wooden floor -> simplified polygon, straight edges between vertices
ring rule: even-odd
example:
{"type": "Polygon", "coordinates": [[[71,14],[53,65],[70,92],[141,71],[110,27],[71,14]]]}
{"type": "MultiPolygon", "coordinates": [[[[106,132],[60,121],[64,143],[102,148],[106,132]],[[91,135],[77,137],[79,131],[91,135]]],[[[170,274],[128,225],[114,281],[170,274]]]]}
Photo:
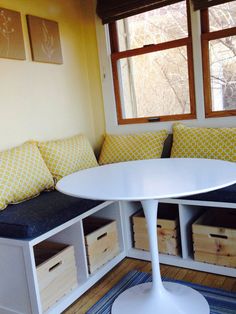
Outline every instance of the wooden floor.
{"type": "MultiPolygon", "coordinates": [[[[151,272],[151,263],[135,259],[126,258],[89,290],[70,307],[63,314],[85,314],[88,309],[95,303],[108,291],[127,273],[131,270],[135,270],[134,269],[146,272],[151,272]]],[[[226,277],[192,270],[165,265],[161,265],[161,275],[170,278],[191,282],[208,286],[236,292],[236,278],[226,277]]]]}

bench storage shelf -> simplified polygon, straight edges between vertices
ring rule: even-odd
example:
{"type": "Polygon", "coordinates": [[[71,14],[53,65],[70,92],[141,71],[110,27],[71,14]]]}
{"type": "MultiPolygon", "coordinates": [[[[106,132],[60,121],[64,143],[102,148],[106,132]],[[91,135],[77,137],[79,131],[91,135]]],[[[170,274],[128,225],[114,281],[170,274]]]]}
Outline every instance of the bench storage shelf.
{"type": "MultiPolygon", "coordinates": [[[[37,208],[42,216],[39,222],[41,232],[36,228],[30,228],[36,221],[23,228],[16,224],[18,230],[22,236],[21,240],[14,238],[13,225],[7,236],[0,237],[0,275],[1,279],[0,292],[0,313],[7,314],[50,314],[61,313],[116,265],[126,257],[137,258],[150,261],[150,252],[134,248],[132,218],[135,213],[141,209],[141,204],[137,202],[99,202],[70,199],[71,205],[70,215],[63,196],[58,195],[59,200],[48,201],[49,207],[44,215],[45,205],[37,208]],[[54,242],[58,246],[63,245],[73,248],[74,272],[75,277],[70,278],[71,282],[68,289],[59,298],[52,294],[50,305],[45,307],[40,288],[40,279],[37,271],[38,266],[36,248],[43,245],[45,241],[54,242]],[[90,273],[88,266],[84,225],[88,217],[96,217],[116,222],[116,240],[118,249],[115,254],[96,269],[90,273]],[[45,221],[45,217],[55,213],[54,205],[60,208],[56,216],[56,222],[51,220],[45,221]],[[59,219],[64,218],[64,223],[59,219]],[[29,238],[29,234],[35,235],[29,238]],[[76,210],[77,204],[80,209],[76,210]],[[12,297],[14,294],[14,303],[12,297]]],[[[210,199],[193,197],[182,199],[164,199],[159,203],[175,205],[178,215],[180,242],[181,249],[179,256],[164,254],[160,254],[160,262],[166,264],[236,277],[236,268],[210,264],[194,260],[194,253],[192,237],[192,225],[200,215],[207,211],[211,211],[213,216],[216,209],[222,211],[236,209],[236,202],[231,198],[220,201],[216,199],[220,192],[216,192],[210,199]]],[[[1,223],[1,212],[0,221],[1,233],[7,223],[8,215],[14,208],[9,207],[9,211],[3,211],[5,222],[1,223]]],[[[235,195],[236,184],[232,190],[230,195],[235,195]]],[[[36,198],[27,202],[38,202],[36,198]]],[[[31,215],[31,219],[36,219],[35,215],[31,215]]],[[[48,197],[51,192],[41,198],[48,197]]],[[[35,204],[32,208],[35,214],[35,204]]],[[[19,218],[23,222],[22,214],[19,218]]]]}
{"type": "Polygon", "coordinates": [[[63,296],[68,294],[71,291],[76,288],[78,284],[77,279],[77,271],[75,263],[74,248],[73,246],[55,242],[44,241],[34,246],[34,253],[37,272],[37,277],[42,307],[42,309],[44,312],[50,308],[53,304],[59,301],[63,296]]]}
{"type": "MultiPolygon", "coordinates": [[[[0,265],[0,274],[1,278],[0,293],[0,313],[9,314],[25,314],[60,313],[64,310],[92,286],[125,257],[124,244],[124,236],[121,219],[122,215],[119,202],[102,202],[102,203],[78,216],[35,238],[31,239],[26,239],[0,238],[0,250],[1,254],[0,265]],[[117,239],[119,248],[113,258],[109,260],[90,275],[88,268],[83,226],[83,221],[87,216],[96,215],[116,222],[117,232],[118,236],[117,239]],[[64,258],[66,263],[70,263],[69,268],[72,273],[67,280],[69,280],[68,284],[64,291],[55,292],[53,286],[50,292],[46,288],[46,295],[42,291],[42,283],[45,273],[42,275],[39,268],[42,260],[42,247],[49,242],[54,242],[57,248],[52,250],[61,252],[61,258],[64,258]],[[61,294],[59,299],[57,293],[61,294]],[[14,293],[14,303],[12,298],[14,293]]],[[[56,280],[62,279],[63,274],[59,272],[60,264],[56,270],[60,274],[56,280]]],[[[49,257],[49,268],[63,260],[60,259],[51,265],[49,257]]]]}
{"type": "Polygon", "coordinates": [[[199,219],[193,223],[192,228],[193,234],[193,238],[194,258],[195,260],[213,264],[236,268],[236,211],[232,210],[223,210],[225,211],[215,209],[213,216],[211,210],[209,210],[199,217],[199,219]]]}
{"type": "MultiPolygon", "coordinates": [[[[193,269],[218,274],[229,276],[236,277],[236,267],[228,267],[197,261],[194,258],[194,251],[192,237],[192,224],[205,212],[211,212],[214,217],[214,211],[220,209],[222,212],[236,209],[236,203],[230,203],[208,202],[204,201],[171,199],[161,201],[165,203],[178,204],[179,223],[181,247],[181,255],[177,256],[164,254],[160,254],[160,263],[193,269]]],[[[141,205],[137,203],[133,203],[123,202],[124,211],[127,237],[126,236],[127,255],[128,257],[141,259],[151,261],[150,253],[147,251],[136,249],[133,242],[133,236],[132,217],[137,211],[141,209],[141,205]]],[[[235,244],[234,249],[235,251],[235,244]]]]}
{"type": "MultiPolygon", "coordinates": [[[[176,256],[180,254],[179,222],[178,213],[178,206],[175,204],[169,204],[159,203],[157,225],[158,243],[159,253],[174,255],[176,256]]],[[[139,212],[133,215],[132,219],[134,242],[134,248],[149,251],[149,242],[148,238],[146,222],[143,211],[139,211],[139,212]]]]}
{"type": "Polygon", "coordinates": [[[94,273],[94,272],[116,256],[119,252],[119,244],[117,231],[116,220],[110,220],[102,218],[99,218],[91,216],[84,219],[83,224],[84,229],[85,241],[87,256],[88,263],[89,273],[94,273]]]}

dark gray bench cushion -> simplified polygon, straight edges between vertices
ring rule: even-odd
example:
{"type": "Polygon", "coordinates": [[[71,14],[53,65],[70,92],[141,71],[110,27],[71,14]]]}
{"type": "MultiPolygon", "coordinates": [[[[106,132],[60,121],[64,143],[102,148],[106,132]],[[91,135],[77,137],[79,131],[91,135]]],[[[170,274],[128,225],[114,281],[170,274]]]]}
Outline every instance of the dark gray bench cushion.
{"type": "Polygon", "coordinates": [[[193,196],[183,197],[181,199],[195,200],[204,201],[219,202],[232,203],[236,203],[236,184],[235,184],[228,187],[221,189],[215,190],[211,192],[194,195],[193,196]]]}
{"type": "MultiPolygon", "coordinates": [[[[37,197],[28,201],[13,205],[9,205],[6,209],[0,212],[0,236],[10,238],[25,239],[34,238],[78,216],[104,202],[77,198],[65,195],[57,191],[51,192],[44,192],[37,197]]],[[[217,202],[236,203],[236,184],[235,184],[228,187],[207,193],[204,193],[187,197],[181,198],[182,199],[217,202]]]]}
{"type": "Polygon", "coordinates": [[[97,201],[82,199],[65,195],[57,191],[50,192],[45,192],[30,200],[18,204],[10,205],[4,210],[0,212],[0,236],[3,237],[23,239],[26,238],[34,238],[64,223],[77,216],[82,214],[98,205],[102,203],[102,201],[97,201]]]}

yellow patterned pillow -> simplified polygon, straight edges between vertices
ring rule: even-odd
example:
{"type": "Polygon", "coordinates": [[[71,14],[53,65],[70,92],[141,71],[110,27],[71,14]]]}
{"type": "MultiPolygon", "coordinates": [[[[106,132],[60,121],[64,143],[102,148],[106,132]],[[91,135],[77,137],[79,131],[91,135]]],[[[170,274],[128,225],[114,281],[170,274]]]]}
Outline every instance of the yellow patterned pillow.
{"type": "Polygon", "coordinates": [[[206,128],[188,127],[181,124],[175,124],[173,127],[173,143],[171,153],[171,157],[197,158],[218,159],[226,160],[236,162],[236,128],[206,128]]]}
{"type": "Polygon", "coordinates": [[[4,209],[9,203],[16,203],[33,197],[37,195],[42,191],[46,189],[50,189],[54,187],[54,183],[53,178],[48,169],[40,153],[36,144],[30,143],[26,143],[22,145],[2,152],[0,152],[0,209],[4,209]]]}
{"type": "Polygon", "coordinates": [[[84,135],[77,135],[72,137],[53,141],[41,142],[38,143],[39,149],[46,164],[53,176],[56,182],[63,177],[79,170],[92,167],[98,166],[96,158],[88,140],[84,135]]]}
{"type": "Polygon", "coordinates": [[[100,165],[118,162],[133,160],[151,159],[156,158],[160,158],[162,153],[164,142],[168,134],[167,130],[162,130],[155,132],[149,132],[137,134],[123,135],[106,135],[102,148],[99,160],[100,165]]]}

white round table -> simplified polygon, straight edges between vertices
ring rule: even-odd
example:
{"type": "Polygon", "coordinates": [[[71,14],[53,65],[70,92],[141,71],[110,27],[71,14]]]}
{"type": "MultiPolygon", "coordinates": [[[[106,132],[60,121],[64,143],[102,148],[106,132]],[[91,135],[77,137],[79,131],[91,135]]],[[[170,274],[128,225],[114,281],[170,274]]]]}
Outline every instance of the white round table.
{"type": "Polygon", "coordinates": [[[141,201],[143,208],[147,224],[152,262],[152,283],[144,283],[131,288],[123,292],[115,301],[112,307],[112,314],[210,314],[209,305],[203,296],[193,289],[183,285],[167,282],[162,283],[159,264],[157,233],[156,230],[156,221],[158,205],[158,200],[165,198],[169,198],[187,196],[210,191],[228,186],[232,184],[236,183],[236,164],[234,163],[216,160],[196,159],[158,159],[135,161],[112,164],[88,169],[77,172],[65,177],[57,183],[56,189],[61,192],[73,196],[97,200],[114,200],[141,201]]]}

